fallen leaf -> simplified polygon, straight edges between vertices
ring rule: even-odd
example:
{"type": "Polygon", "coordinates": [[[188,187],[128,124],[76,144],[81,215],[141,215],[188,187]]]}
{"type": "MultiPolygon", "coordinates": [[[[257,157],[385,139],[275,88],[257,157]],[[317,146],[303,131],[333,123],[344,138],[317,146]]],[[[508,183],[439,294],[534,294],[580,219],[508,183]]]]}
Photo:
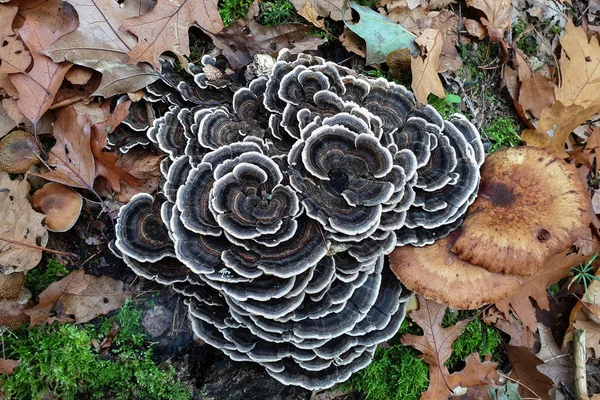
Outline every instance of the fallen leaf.
{"type": "Polygon", "coordinates": [[[426,49],[427,53],[424,58],[420,56],[413,57],[411,61],[411,68],[413,77],[412,82],[412,87],[417,101],[423,104],[427,104],[427,98],[430,92],[441,98],[445,98],[445,92],[438,74],[442,44],[441,34],[438,30],[428,29],[415,41],[426,49]]]}
{"type": "Polygon", "coordinates": [[[424,330],[424,335],[420,336],[409,334],[403,335],[401,339],[403,345],[411,346],[423,353],[423,358],[428,365],[439,368],[449,359],[452,353],[452,344],[460,335],[470,320],[463,320],[458,322],[453,326],[445,328],[442,327],[442,320],[447,307],[417,295],[419,303],[419,309],[415,311],[410,312],[409,317],[424,330]]]}
{"type": "Polygon", "coordinates": [[[102,80],[94,95],[108,97],[118,94],[134,91],[146,86],[160,77],[150,66],[145,64],[134,65],[129,63],[129,58],[126,54],[136,45],[136,38],[134,34],[120,29],[122,22],[129,18],[137,17],[149,11],[154,4],[154,0],[128,0],[122,3],[112,0],[68,0],[76,8],[79,19],[79,27],[74,31],[61,37],[45,48],[45,53],[52,58],[55,62],[68,61],[102,72],[102,80]]]}
{"type": "Polygon", "coordinates": [[[74,66],[69,70],[64,78],[74,85],[85,85],[89,81],[93,74],[93,70],[89,68],[80,66],[74,66]]]}
{"type": "Polygon", "coordinates": [[[439,10],[444,8],[451,4],[455,4],[457,0],[428,0],[428,5],[431,10],[439,10]]]}
{"type": "Polygon", "coordinates": [[[25,48],[21,40],[12,29],[12,23],[18,11],[18,6],[0,4],[0,37],[0,73],[24,73],[31,63],[31,54],[25,48]]]}
{"type": "Polygon", "coordinates": [[[554,95],[556,86],[552,81],[541,74],[537,72],[532,72],[528,63],[526,62],[524,53],[517,47],[515,54],[518,65],[518,72],[521,83],[518,97],[518,101],[522,106],[525,111],[529,111],[535,118],[540,118],[542,111],[546,108],[551,106],[555,101],[554,95]]]}
{"type": "Polygon", "coordinates": [[[140,180],[142,184],[138,186],[132,186],[124,182],[121,186],[121,190],[115,194],[115,200],[124,203],[128,203],[132,196],[138,193],[154,193],[158,188],[162,175],[160,171],[160,164],[165,155],[157,155],[145,149],[133,149],[128,152],[120,156],[116,165],[127,171],[136,178],[140,180]]]}
{"type": "Polygon", "coordinates": [[[10,375],[13,374],[14,368],[15,368],[22,362],[19,360],[9,360],[1,358],[0,359],[0,374],[10,375]]]}
{"type": "MultiPolygon", "coordinates": [[[[330,18],[335,21],[339,21],[342,20],[342,10],[344,6],[344,0],[291,0],[291,2],[300,15],[304,15],[299,13],[302,10],[313,9],[317,16],[324,18],[330,18]]],[[[350,16],[349,9],[346,13],[346,17],[350,16]]],[[[313,11],[306,11],[308,13],[312,15],[313,11]]]]}
{"type": "Polygon", "coordinates": [[[23,26],[19,31],[20,36],[30,51],[33,59],[33,67],[26,73],[10,74],[11,81],[19,93],[18,106],[25,116],[35,124],[52,104],[53,98],[60,86],[66,73],[73,64],[67,63],[56,63],[46,56],[42,54],[42,50],[55,40],[76,28],[76,18],[74,9],[65,3],[63,23],[59,30],[52,32],[49,27],[34,19],[27,18],[23,26]]]}
{"type": "Polygon", "coordinates": [[[416,36],[400,25],[380,14],[366,7],[350,2],[350,7],[358,13],[360,18],[358,22],[352,24],[345,21],[347,27],[359,36],[365,40],[367,54],[366,61],[367,65],[384,63],[388,54],[396,50],[403,48],[407,48],[411,49],[411,53],[415,54],[419,51],[415,42],[416,36]]]}
{"type": "Polygon", "coordinates": [[[466,18],[463,22],[464,25],[470,35],[475,37],[480,40],[483,40],[487,35],[487,29],[478,21],[471,19],[466,18]]]}
{"type": "Polygon", "coordinates": [[[27,180],[16,179],[12,181],[6,172],[0,172],[0,210],[0,258],[0,272],[5,274],[30,270],[40,262],[43,253],[39,248],[27,247],[27,245],[40,246],[45,246],[48,239],[47,229],[42,223],[45,216],[33,210],[28,199],[30,186],[27,180]],[[13,244],[6,241],[6,240],[12,240],[13,244]],[[22,245],[13,242],[22,243],[22,245]]]}
{"type": "Polygon", "coordinates": [[[15,35],[15,33],[12,27],[13,21],[17,14],[19,6],[15,5],[5,4],[0,4],[0,38],[6,38],[4,37],[15,35]]]}
{"type": "Polygon", "coordinates": [[[523,346],[531,349],[535,343],[535,334],[528,327],[524,325],[511,314],[505,318],[504,316],[496,307],[492,306],[487,309],[484,314],[483,320],[486,324],[490,324],[504,332],[510,336],[509,344],[513,346],[523,346]]]}
{"type": "Polygon", "coordinates": [[[359,36],[353,32],[345,25],[343,32],[339,38],[340,41],[347,51],[352,52],[362,57],[366,57],[366,45],[364,40],[359,36]]]}
{"type": "MultiPolygon", "coordinates": [[[[537,329],[537,322],[535,313],[535,309],[531,301],[534,300],[539,308],[545,310],[549,310],[549,304],[546,290],[549,285],[565,277],[572,268],[580,263],[587,261],[589,257],[585,256],[580,253],[574,253],[567,255],[563,253],[552,257],[546,262],[544,267],[541,272],[536,275],[527,278],[527,279],[512,296],[494,303],[507,319],[512,311],[522,322],[528,328],[534,333],[537,329]]],[[[595,244],[596,251],[600,252],[600,246],[595,244]]]]}
{"type": "Polygon", "coordinates": [[[298,10],[298,14],[305,18],[306,20],[310,22],[315,26],[321,29],[325,29],[325,23],[323,18],[319,14],[317,10],[312,3],[308,0],[306,0],[304,6],[298,10]]]}
{"type": "Polygon", "coordinates": [[[39,303],[34,307],[23,311],[30,317],[30,328],[35,326],[54,322],[52,321],[67,322],[73,322],[72,318],[59,311],[58,315],[54,317],[51,316],[53,308],[58,301],[66,294],[77,294],[82,292],[87,288],[89,281],[85,278],[85,274],[83,270],[75,270],[60,280],[49,285],[43,292],[39,294],[39,303]]]}
{"type": "Polygon", "coordinates": [[[481,17],[481,22],[488,32],[489,37],[493,41],[501,41],[504,37],[505,32],[511,27],[510,18],[510,10],[511,0],[467,0],[467,6],[476,8],[484,13],[486,17],[481,17]]]}
{"type": "Polygon", "coordinates": [[[508,356],[513,367],[514,372],[522,386],[528,393],[533,395],[542,400],[551,400],[552,398],[548,393],[555,386],[550,378],[539,371],[537,367],[543,364],[543,361],[534,355],[528,348],[505,345],[505,349],[508,356]]]}
{"type": "Polygon", "coordinates": [[[94,157],[90,146],[91,134],[91,128],[86,116],[78,114],[72,105],[57,110],[54,130],[55,144],[49,152],[47,163],[53,170],[40,175],[47,180],[62,183],[68,186],[87,188],[92,188],[95,177],[95,166],[94,157]]]}
{"type": "Polygon", "coordinates": [[[319,45],[323,44],[326,40],[315,36],[307,35],[312,31],[311,27],[301,24],[284,24],[266,27],[260,24],[254,18],[237,20],[220,33],[212,36],[215,45],[221,49],[234,70],[239,70],[251,63],[254,55],[264,53],[275,55],[283,48],[289,48],[291,52],[295,54],[309,50],[316,50],[319,45]]]}
{"type": "Polygon", "coordinates": [[[106,314],[121,307],[127,299],[131,297],[132,293],[124,288],[124,283],[106,276],[96,277],[86,274],[83,278],[87,283],[85,289],[76,293],[64,293],[59,300],[64,308],[66,314],[73,315],[76,323],[85,323],[100,315],[106,314]]]}
{"type": "Polygon", "coordinates": [[[131,101],[119,103],[111,113],[110,108],[110,100],[107,100],[100,106],[105,116],[105,120],[91,127],[91,133],[90,143],[95,162],[95,176],[101,176],[105,177],[114,191],[120,191],[120,181],[122,180],[133,186],[139,186],[141,182],[136,178],[124,169],[116,165],[118,157],[115,153],[108,151],[104,151],[108,141],[107,140],[108,135],[113,132],[120,123],[127,117],[131,101]]]}
{"type": "Polygon", "coordinates": [[[562,382],[573,382],[573,358],[571,353],[560,349],[557,345],[552,334],[552,329],[538,322],[538,329],[540,340],[540,351],[535,355],[544,363],[537,366],[538,371],[551,378],[555,386],[559,385],[562,382]]]}
{"type": "Polygon", "coordinates": [[[4,108],[0,106],[0,139],[3,137],[13,129],[16,125],[15,123],[4,108]]]}
{"type": "Polygon", "coordinates": [[[155,69],[159,69],[160,65],[158,59],[163,52],[170,51],[179,55],[190,55],[188,31],[190,27],[196,25],[206,32],[214,35],[220,32],[224,26],[217,6],[219,0],[157,0],[156,5],[148,12],[134,18],[130,18],[123,21],[121,28],[129,31],[136,35],[138,40],[136,45],[128,54],[131,63],[147,62],[153,65],[155,69]]]}

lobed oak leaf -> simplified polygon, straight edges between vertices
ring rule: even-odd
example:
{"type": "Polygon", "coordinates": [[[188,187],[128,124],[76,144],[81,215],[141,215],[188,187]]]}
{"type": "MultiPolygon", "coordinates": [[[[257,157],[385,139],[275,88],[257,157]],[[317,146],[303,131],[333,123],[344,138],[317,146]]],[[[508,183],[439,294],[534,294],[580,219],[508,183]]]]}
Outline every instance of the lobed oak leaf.
{"type": "Polygon", "coordinates": [[[431,93],[441,98],[445,98],[445,92],[438,74],[438,70],[440,65],[440,56],[443,44],[442,35],[440,31],[433,29],[426,29],[416,41],[420,45],[426,49],[427,53],[425,57],[418,56],[411,59],[411,68],[413,77],[411,86],[412,86],[416,99],[423,104],[427,104],[427,96],[431,93]]]}
{"type": "Polygon", "coordinates": [[[47,229],[42,223],[45,216],[33,210],[28,199],[30,186],[27,180],[11,180],[8,173],[0,172],[0,195],[0,243],[0,273],[7,273],[27,271],[35,267],[41,261],[42,251],[38,248],[29,247],[26,245],[45,246],[48,239],[47,229]],[[23,245],[16,244],[21,242],[23,245]]]}
{"type": "Polygon", "coordinates": [[[13,21],[18,11],[18,6],[0,4],[0,73],[16,73],[25,72],[31,62],[31,54],[24,48],[24,44],[12,29],[13,21]]]}
{"type": "Polygon", "coordinates": [[[138,17],[127,19],[123,21],[121,28],[132,32],[138,39],[137,44],[128,54],[131,63],[147,62],[153,65],[158,70],[160,66],[158,59],[163,52],[171,51],[178,55],[190,55],[188,30],[192,26],[197,25],[204,31],[210,34],[218,34],[224,27],[218,8],[218,0],[157,0],[156,4],[152,10],[138,17]]]}
{"type": "Polygon", "coordinates": [[[74,31],[61,37],[45,48],[45,53],[52,58],[55,62],[68,61],[99,71],[102,75],[102,80],[93,95],[99,96],[110,97],[116,94],[134,91],[146,86],[159,78],[149,65],[143,64],[136,65],[130,64],[127,54],[136,44],[136,36],[125,30],[120,29],[122,22],[127,19],[137,17],[149,11],[154,4],[154,0],[127,0],[120,2],[113,0],[69,0],[70,4],[76,9],[79,19],[79,27],[74,31]]]}
{"type": "Polygon", "coordinates": [[[546,108],[551,106],[555,101],[554,95],[556,86],[552,81],[538,72],[532,72],[530,66],[526,61],[523,53],[518,47],[515,51],[516,58],[518,65],[518,73],[521,84],[519,91],[518,100],[524,111],[529,111],[535,118],[540,118],[542,111],[546,108]]]}
{"type": "MultiPolygon", "coordinates": [[[[342,20],[342,11],[344,8],[344,0],[291,0],[291,1],[298,13],[306,18],[316,26],[319,27],[312,19],[301,13],[303,11],[310,16],[321,17],[317,22],[323,24],[323,19],[328,17],[336,21],[342,20]]],[[[346,17],[350,18],[350,11],[346,9],[346,17]]]]}
{"type": "Polygon", "coordinates": [[[19,98],[17,102],[20,109],[29,120],[35,124],[49,108],[53,101],[54,96],[58,90],[66,73],[73,64],[67,63],[56,63],[46,56],[42,54],[42,50],[59,37],[75,29],[77,23],[74,10],[71,6],[65,4],[61,28],[54,31],[38,20],[28,17],[19,32],[21,38],[31,53],[33,61],[33,67],[26,73],[10,74],[10,80],[17,90],[19,98]]]}
{"type": "MultiPolygon", "coordinates": [[[[537,329],[537,322],[535,313],[535,309],[531,301],[534,300],[539,308],[545,310],[549,310],[549,304],[546,290],[550,284],[558,281],[566,276],[573,267],[586,261],[590,257],[579,253],[574,253],[567,255],[561,253],[547,260],[544,267],[540,273],[527,278],[515,293],[511,296],[495,303],[496,307],[504,314],[505,318],[509,318],[511,312],[515,314],[530,331],[535,332],[537,329]]],[[[600,246],[595,243],[596,251],[600,253],[600,246]]]]}
{"type": "Polygon", "coordinates": [[[452,353],[452,344],[460,335],[470,320],[459,321],[453,326],[445,328],[442,327],[442,321],[447,307],[417,295],[419,303],[419,309],[410,313],[410,318],[422,328],[424,332],[423,336],[408,334],[403,335],[401,339],[403,345],[411,346],[423,353],[423,359],[431,366],[441,368],[450,357],[452,353]]]}
{"type": "Polygon", "coordinates": [[[117,161],[116,165],[126,170],[143,183],[141,185],[134,187],[125,182],[121,186],[121,190],[115,194],[115,200],[122,203],[128,203],[132,196],[138,193],[154,193],[158,188],[162,175],[160,169],[161,162],[164,158],[164,155],[157,155],[147,150],[141,149],[133,149],[122,155],[117,161]]]}

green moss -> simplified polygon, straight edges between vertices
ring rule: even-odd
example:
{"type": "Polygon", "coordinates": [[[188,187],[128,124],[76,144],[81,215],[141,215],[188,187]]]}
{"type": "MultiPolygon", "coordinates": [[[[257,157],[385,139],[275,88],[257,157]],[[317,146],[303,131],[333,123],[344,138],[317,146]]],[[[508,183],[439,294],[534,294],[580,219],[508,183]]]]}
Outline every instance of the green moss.
{"type": "Polygon", "coordinates": [[[46,262],[27,272],[25,286],[31,291],[33,296],[36,297],[51,284],[61,279],[69,273],[69,270],[63,265],[54,259],[48,258],[46,262]]]}
{"type": "Polygon", "coordinates": [[[458,104],[455,100],[457,96],[453,95],[447,95],[446,98],[440,98],[434,95],[430,95],[428,99],[428,103],[436,109],[441,115],[444,119],[448,119],[452,114],[460,112],[459,106],[460,98],[458,98],[458,104]]]}
{"type": "MultiPolygon", "coordinates": [[[[537,47],[537,43],[536,36],[531,33],[527,33],[522,36],[517,42],[517,47],[523,51],[527,55],[535,55],[537,47]]],[[[512,26],[513,32],[513,37],[516,38],[524,32],[527,26],[526,21],[520,20],[512,26]]]]}
{"type": "Polygon", "coordinates": [[[368,400],[408,400],[420,398],[421,393],[428,388],[428,368],[426,363],[418,357],[418,352],[410,347],[397,345],[390,348],[378,348],[371,364],[366,368],[354,374],[350,380],[338,387],[343,390],[355,390],[364,394],[368,400]]]}
{"type": "Polygon", "coordinates": [[[30,330],[22,329],[16,331],[14,335],[3,337],[5,357],[11,359],[18,359],[22,361],[15,369],[13,375],[0,375],[1,389],[7,398],[18,400],[25,399],[58,398],[62,399],[87,398],[97,399],[104,398],[127,399],[165,399],[182,400],[190,398],[190,392],[179,382],[173,367],[161,368],[152,360],[152,349],[147,346],[140,322],[142,313],[130,303],[111,320],[105,318],[97,325],[54,324],[49,326],[36,327],[30,330]],[[93,341],[100,342],[107,336],[113,324],[118,327],[118,333],[108,354],[101,356],[94,351],[91,345],[93,341]]]}
{"type": "Polygon", "coordinates": [[[470,354],[477,352],[482,358],[486,355],[494,355],[500,351],[501,338],[497,331],[493,328],[482,323],[479,318],[474,318],[467,326],[463,332],[452,345],[453,353],[445,365],[451,370],[460,369],[459,366],[470,354]]]}
{"type": "Polygon", "coordinates": [[[517,145],[522,141],[519,135],[520,129],[519,124],[510,118],[502,116],[496,116],[486,125],[483,128],[484,136],[486,136],[490,142],[491,145],[489,151],[493,152],[505,147],[512,147],[517,145]]]}
{"type": "Polygon", "coordinates": [[[272,26],[289,23],[297,23],[302,21],[302,19],[297,13],[292,3],[288,0],[274,0],[272,1],[267,1],[260,3],[259,21],[266,26],[272,26]]]}
{"type": "Polygon", "coordinates": [[[220,0],[219,2],[218,9],[224,24],[227,25],[241,18],[243,18],[247,15],[249,7],[253,1],[251,0],[220,0]]]}

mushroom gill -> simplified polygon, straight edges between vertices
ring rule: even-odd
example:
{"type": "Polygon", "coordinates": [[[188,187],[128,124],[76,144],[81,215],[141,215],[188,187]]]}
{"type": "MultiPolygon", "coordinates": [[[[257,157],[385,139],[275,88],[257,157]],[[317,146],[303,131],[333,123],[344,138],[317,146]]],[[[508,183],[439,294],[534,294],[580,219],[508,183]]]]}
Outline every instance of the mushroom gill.
{"type": "MultiPolygon", "coordinates": [[[[382,79],[371,79],[318,57],[301,54],[295,58],[283,50],[270,76],[254,79],[247,88],[237,89],[228,103],[210,107],[207,98],[222,99],[228,88],[204,78],[199,66],[189,66],[194,79],[179,81],[165,64],[163,79],[149,86],[147,100],[169,104],[169,110],[147,129],[147,138],[169,156],[162,163],[164,183],[159,196],[137,195],[120,211],[113,248],[137,274],[169,286],[185,297],[195,335],[235,360],[259,362],[278,381],[311,389],[328,388],[369,364],[377,345],[393,336],[402,322],[409,293],[386,267],[388,253],[405,244],[425,245],[447,235],[459,225],[467,208],[475,199],[484,152],[478,132],[464,117],[457,115],[445,122],[433,107],[419,105],[404,87],[382,79]]],[[[205,57],[203,63],[215,64],[205,57]]]]}

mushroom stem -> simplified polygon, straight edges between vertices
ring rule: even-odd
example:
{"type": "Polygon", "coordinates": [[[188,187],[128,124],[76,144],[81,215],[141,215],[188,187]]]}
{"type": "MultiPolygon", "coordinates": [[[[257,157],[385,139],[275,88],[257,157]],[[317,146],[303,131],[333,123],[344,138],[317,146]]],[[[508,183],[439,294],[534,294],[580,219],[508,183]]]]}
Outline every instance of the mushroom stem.
{"type": "Polygon", "coordinates": [[[587,359],[586,352],[586,334],[585,329],[575,329],[573,333],[573,348],[574,366],[575,400],[584,400],[589,399],[587,392],[586,369],[586,363],[587,359]]]}

